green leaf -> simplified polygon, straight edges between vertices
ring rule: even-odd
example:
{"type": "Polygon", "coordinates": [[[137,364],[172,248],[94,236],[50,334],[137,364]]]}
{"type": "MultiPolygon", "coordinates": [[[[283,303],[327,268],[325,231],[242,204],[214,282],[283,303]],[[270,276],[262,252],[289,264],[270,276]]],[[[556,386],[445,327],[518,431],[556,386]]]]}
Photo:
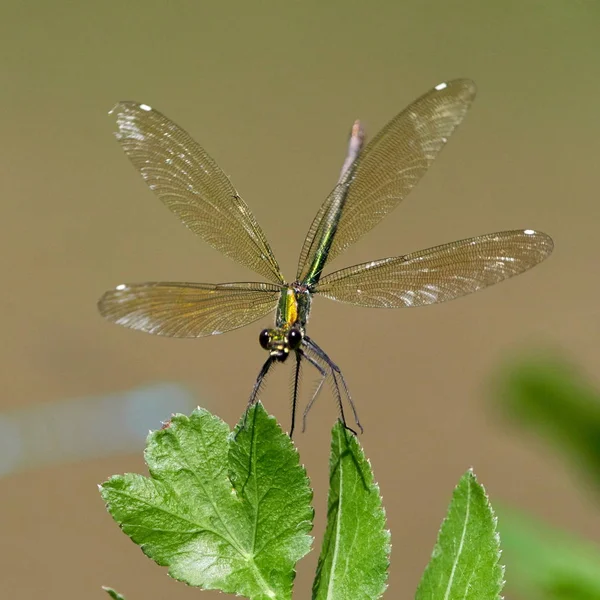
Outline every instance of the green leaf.
{"type": "Polygon", "coordinates": [[[498,600],[502,589],[504,569],[499,562],[500,552],[498,535],[496,531],[496,519],[483,487],[477,481],[474,473],[470,470],[462,477],[454,491],[447,516],[441,526],[431,559],[418,586],[415,600],[498,600]]]}
{"type": "Polygon", "coordinates": [[[113,477],[100,488],[110,513],[124,531],[146,554],[160,565],[169,566],[169,575],[190,585],[242,595],[253,599],[290,598],[296,562],[310,550],[313,511],[310,505],[312,495],[304,469],[299,464],[298,455],[289,438],[259,404],[249,410],[246,428],[237,428],[237,437],[232,436],[226,424],[205,410],[198,409],[189,417],[178,415],[172,418],[168,427],[149,434],[145,457],[151,477],[129,474],[113,477]]]}
{"type": "Polygon", "coordinates": [[[500,379],[496,394],[498,401],[511,417],[534,430],[539,431],[571,455],[576,468],[587,467],[587,474],[594,478],[596,483],[600,482],[600,394],[589,385],[568,365],[549,360],[542,362],[530,360],[508,369],[500,379]]]}
{"type": "Polygon", "coordinates": [[[600,546],[571,534],[554,529],[524,514],[511,509],[501,508],[498,512],[504,552],[503,556],[511,573],[510,588],[519,591],[521,597],[537,600],[597,600],[600,596],[600,546]]]}
{"type": "Polygon", "coordinates": [[[107,592],[110,597],[114,600],[125,600],[125,597],[120,594],[113,589],[105,586],[103,586],[102,589],[107,592]]]}
{"type": "Polygon", "coordinates": [[[390,544],[390,532],[385,529],[386,521],[378,486],[374,481],[369,462],[365,458],[355,436],[350,433],[339,422],[333,427],[330,462],[330,485],[328,501],[327,525],[313,589],[313,599],[344,600],[376,599],[385,592],[389,562],[390,544]]]}

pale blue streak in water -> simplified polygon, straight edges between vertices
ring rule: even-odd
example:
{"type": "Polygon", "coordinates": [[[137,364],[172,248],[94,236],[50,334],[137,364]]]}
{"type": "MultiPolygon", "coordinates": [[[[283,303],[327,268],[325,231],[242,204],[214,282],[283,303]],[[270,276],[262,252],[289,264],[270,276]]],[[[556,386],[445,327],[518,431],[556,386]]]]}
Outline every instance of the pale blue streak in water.
{"type": "Polygon", "coordinates": [[[164,421],[177,411],[188,415],[198,404],[198,400],[180,384],[160,383],[108,395],[34,405],[20,410],[0,414],[0,477],[25,470],[96,459],[116,454],[121,454],[142,451],[149,430],[159,429],[164,421]]]}

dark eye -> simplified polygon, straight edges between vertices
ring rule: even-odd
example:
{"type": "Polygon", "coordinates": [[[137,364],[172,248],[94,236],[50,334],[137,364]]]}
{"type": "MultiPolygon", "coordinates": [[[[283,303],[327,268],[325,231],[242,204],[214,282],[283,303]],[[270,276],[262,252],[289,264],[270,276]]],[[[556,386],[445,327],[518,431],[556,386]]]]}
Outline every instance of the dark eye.
{"type": "Polygon", "coordinates": [[[260,332],[259,337],[259,342],[260,344],[263,349],[267,349],[270,341],[270,337],[269,330],[265,329],[260,332]]]}
{"type": "Polygon", "coordinates": [[[289,332],[287,337],[289,346],[292,350],[298,348],[302,340],[302,334],[298,329],[292,328],[289,332]]]}

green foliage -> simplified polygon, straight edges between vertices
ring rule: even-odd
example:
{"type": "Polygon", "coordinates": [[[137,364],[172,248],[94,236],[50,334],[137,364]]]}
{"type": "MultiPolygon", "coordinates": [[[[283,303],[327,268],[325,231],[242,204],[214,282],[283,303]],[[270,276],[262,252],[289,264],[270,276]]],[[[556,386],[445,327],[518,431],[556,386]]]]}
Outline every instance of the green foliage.
{"type": "Polygon", "coordinates": [[[525,361],[506,370],[498,388],[497,397],[501,407],[515,420],[546,435],[553,442],[570,454],[578,468],[584,465],[586,474],[600,484],[600,394],[583,381],[571,368],[556,361],[525,361]]]}
{"type": "MultiPolygon", "coordinates": [[[[225,423],[201,408],[188,417],[176,415],[164,429],[149,434],[145,457],[150,476],[128,474],[111,477],[100,489],[109,511],[126,534],[154,561],[169,568],[170,575],[191,585],[227,592],[258,600],[291,598],[296,562],[310,550],[313,512],[311,507],[312,493],[291,441],[259,403],[248,412],[247,421],[232,434],[225,423]]],[[[385,592],[390,550],[390,537],[378,487],[357,438],[338,423],[332,429],[327,524],[313,588],[313,600],[376,600],[385,592]]],[[[470,471],[459,481],[432,557],[417,591],[417,600],[497,600],[501,589],[503,570],[499,565],[499,549],[494,516],[484,491],[470,471]]],[[[115,600],[125,599],[111,588],[103,588],[115,600]]]]}
{"type": "MultiPolygon", "coordinates": [[[[600,483],[600,394],[581,378],[574,369],[555,360],[537,361],[523,361],[506,369],[498,387],[497,399],[500,405],[513,420],[543,435],[561,451],[570,456],[575,466],[594,483],[600,483]]],[[[504,556],[511,575],[511,588],[519,591],[521,596],[530,600],[588,600],[600,598],[600,548],[583,539],[555,530],[524,514],[504,508],[500,513],[500,526],[505,552],[504,556]]]]}
{"type": "Polygon", "coordinates": [[[432,556],[417,589],[416,600],[498,600],[502,589],[504,569],[499,562],[500,555],[499,538],[496,528],[496,519],[483,487],[477,481],[472,471],[468,471],[461,479],[455,489],[446,518],[442,524],[432,556]]]}
{"type": "Polygon", "coordinates": [[[232,436],[226,424],[203,409],[197,409],[189,418],[182,415],[174,416],[168,427],[149,435],[145,457],[151,477],[132,474],[111,477],[100,489],[110,513],[124,531],[153,561],[169,567],[170,576],[192,585],[238,594],[254,599],[291,598],[295,562],[309,551],[312,538],[307,534],[312,527],[311,493],[306,475],[291,441],[259,404],[248,413],[248,426],[232,436]]]}
{"type": "Polygon", "coordinates": [[[521,596],[532,600],[597,600],[600,596],[600,547],[573,535],[554,530],[524,514],[513,510],[501,509],[499,513],[505,560],[511,576],[511,584],[521,591],[521,596]]]}
{"type": "Polygon", "coordinates": [[[125,597],[120,594],[113,589],[105,586],[102,589],[107,592],[110,597],[114,600],[125,600],[125,597]]]}
{"type": "Polygon", "coordinates": [[[330,483],[327,512],[327,524],[313,589],[313,598],[318,600],[369,599],[379,598],[385,590],[389,563],[390,541],[378,486],[374,483],[372,471],[355,436],[350,433],[339,422],[333,427],[330,460],[330,483]]]}

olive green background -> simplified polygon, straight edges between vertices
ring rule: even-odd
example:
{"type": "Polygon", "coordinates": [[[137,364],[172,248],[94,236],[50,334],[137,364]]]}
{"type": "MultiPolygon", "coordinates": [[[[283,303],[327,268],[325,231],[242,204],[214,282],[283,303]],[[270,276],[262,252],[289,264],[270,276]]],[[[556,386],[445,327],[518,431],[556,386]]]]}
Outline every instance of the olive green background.
{"type": "MultiPolygon", "coordinates": [[[[392,533],[392,564],[388,597],[410,598],[425,566],[454,485],[471,465],[493,498],[531,510],[552,523],[600,540],[600,524],[591,499],[581,492],[581,482],[545,444],[508,426],[489,406],[489,377],[502,360],[523,352],[560,352],[577,361],[599,386],[600,326],[598,259],[600,132],[599,5],[590,0],[318,2],[314,0],[270,2],[56,2],[3,2],[0,23],[0,140],[1,410],[17,410],[126,389],[155,381],[181,381],[196,392],[199,401],[233,425],[241,413],[264,356],[257,335],[269,320],[208,340],[159,339],[108,324],[96,312],[96,301],[105,290],[123,282],[154,280],[220,282],[256,278],[193,237],[147,189],[112,137],[114,126],[107,112],[117,100],[133,99],[156,107],[191,133],[227,172],[265,230],[285,274],[292,278],[303,238],[316,211],[338,177],[351,122],[359,116],[371,134],[406,105],[438,82],[457,77],[472,77],[480,90],[470,113],[419,187],[380,225],[333,264],[335,268],[497,230],[534,227],[554,236],[554,256],[531,272],[489,290],[444,305],[397,311],[355,308],[316,298],[308,332],[344,370],[366,430],[361,439],[380,483],[392,533]]],[[[133,598],[193,598],[200,593],[172,580],[122,534],[105,511],[95,485],[113,473],[145,469],[140,452],[15,474],[0,481],[0,595],[13,598],[102,598],[101,584],[111,585],[133,598]]],[[[315,487],[317,546],[323,529],[327,479],[328,433],[337,413],[329,391],[320,398],[297,444],[315,487]]],[[[271,376],[263,401],[288,427],[289,364],[271,376]]],[[[316,551],[299,564],[297,597],[308,597],[317,557],[316,551]]],[[[72,436],[79,424],[64,418],[64,437],[72,436]]]]}

